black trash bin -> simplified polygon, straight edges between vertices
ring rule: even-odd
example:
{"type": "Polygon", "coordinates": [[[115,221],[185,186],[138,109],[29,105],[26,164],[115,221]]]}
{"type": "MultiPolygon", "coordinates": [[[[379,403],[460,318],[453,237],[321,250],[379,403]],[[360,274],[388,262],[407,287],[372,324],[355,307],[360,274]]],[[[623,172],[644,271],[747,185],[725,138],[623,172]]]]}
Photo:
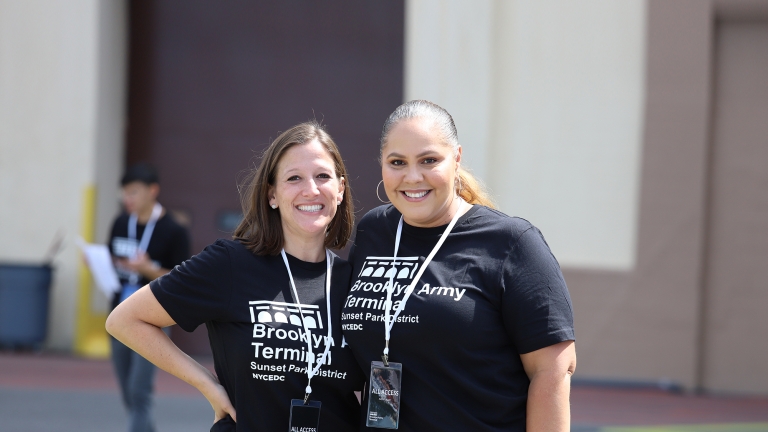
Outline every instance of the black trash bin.
{"type": "Polygon", "coordinates": [[[52,267],[47,264],[41,265],[0,263],[0,347],[9,348],[28,348],[39,349],[46,338],[50,290],[52,275],[52,267]]]}

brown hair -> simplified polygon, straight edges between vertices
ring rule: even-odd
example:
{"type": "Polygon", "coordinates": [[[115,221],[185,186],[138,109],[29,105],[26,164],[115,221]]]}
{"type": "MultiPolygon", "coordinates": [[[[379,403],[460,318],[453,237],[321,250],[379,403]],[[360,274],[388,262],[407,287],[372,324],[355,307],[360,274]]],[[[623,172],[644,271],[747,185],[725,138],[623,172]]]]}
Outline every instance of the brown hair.
{"type": "MultiPolygon", "coordinates": [[[[456,154],[459,147],[457,131],[453,118],[445,109],[434,103],[424,100],[413,100],[400,105],[387,119],[383,127],[380,139],[380,160],[388,136],[392,129],[400,120],[419,118],[430,120],[442,136],[446,144],[451,146],[456,154]]],[[[479,204],[495,209],[495,204],[482,183],[468,171],[459,167],[457,174],[456,194],[470,204],[479,204]]]]}
{"type": "Polygon", "coordinates": [[[249,173],[240,188],[243,219],[234,232],[233,238],[242,242],[249,250],[258,255],[277,255],[283,247],[284,241],[280,212],[269,207],[269,191],[274,184],[278,165],[285,152],[292,147],[310,142],[315,139],[325,148],[333,161],[337,178],[345,178],[345,185],[342,203],[338,206],[336,214],[326,232],[325,247],[340,249],[345,246],[353,230],[354,215],[349,182],[343,160],[336,144],[320,124],[315,121],[309,121],[292,127],[278,136],[264,152],[257,168],[249,173]]]}

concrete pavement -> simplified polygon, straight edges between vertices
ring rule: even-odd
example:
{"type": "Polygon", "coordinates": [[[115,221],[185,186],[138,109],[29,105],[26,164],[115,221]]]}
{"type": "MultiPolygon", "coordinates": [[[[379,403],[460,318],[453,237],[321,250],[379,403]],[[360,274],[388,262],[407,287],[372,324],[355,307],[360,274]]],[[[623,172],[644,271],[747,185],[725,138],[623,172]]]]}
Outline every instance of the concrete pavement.
{"type": "MultiPolygon", "coordinates": [[[[111,363],[103,360],[90,360],[61,355],[0,353],[0,432],[84,432],[125,431],[127,427],[127,416],[121,402],[111,363]]],[[[155,386],[155,419],[158,432],[184,432],[209,430],[213,420],[213,412],[207,401],[193,387],[158,369],[155,386]]],[[[201,363],[212,369],[212,362],[208,360],[201,363]]]]}
{"type": "MultiPolygon", "coordinates": [[[[82,432],[125,431],[127,417],[122,407],[110,361],[81,359],[65,355],[0,353],[0,432],[82,432]]],[[[572,431],[580,432],[768,432],[768,397],[740,397],[688,396],[651,389],[638,389],[574,385],[572,392],[572,431]]],[[[159,432],[208,431],[212,422],[213,414],[209,404],[194,388],[162,371],[157,371],[155,416],[159,432]]],[[[212,370],[210,358],[201,362],[212,370]]]]}
{"type": "Polygon", "coordinates": [[[640,389],[586,386],[575,385],[572,390],[572,430],[583,432],[723,432],[727,431],[740,432],[768,432],[768,397],[682,395],[654,389],[640,389]]]}

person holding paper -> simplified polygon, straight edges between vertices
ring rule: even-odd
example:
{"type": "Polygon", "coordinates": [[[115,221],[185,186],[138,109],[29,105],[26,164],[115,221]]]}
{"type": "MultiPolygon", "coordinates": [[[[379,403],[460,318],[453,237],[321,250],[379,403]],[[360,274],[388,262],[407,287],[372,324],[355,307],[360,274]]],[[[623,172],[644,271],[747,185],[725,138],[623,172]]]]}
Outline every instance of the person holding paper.
{"type": "Polygon", "coordinates": [[[370,381],[363,402],[366,425],[372,430],[397,428],[405,432],[442,431],[568,431],[570,378],[576,366],[572,309],[569,294],[557,262],[538,229],[524,219],[510,217],[496,210],[476,180],[460,167],[462,151],[451,115],[432,102],[415,100],[398,107],[385,122],[381,136],[382,186],[391,203],[372,210],[361,219],[350,258],[354,276],[341,318],[345,336],[361,367],[370,370],[370,381]]]}
{"type": "MultiPolygon", "coordinates": [[[[160,189],[158,174],[152,166],[142,163],[131,166],[121,179],[123,204],[125,212],[117,217],[113,224],[110,236],[109,247],[120,282],[120,289],[114,294],[112,304],[113,308],[133,294],[142,286],[165,274],[189,257],[189,237],[186,229],[174,220],[157,200],[160,189]]],[[[145,432],[154,431],[152,416],[152,397],[155,366],[116,339],[111,338],[112,359],[124,402],[129,414],[129,432],[145,432]]]]}
{"type": "Polygon", "coordinates": [[[168,274],[150,283],[117,307],[107,319],[107,331],[158,366],[196,387],[211,403],[214,413],[213,431],[304,431],[351,432],[359,429],[359,401],[353,393],[363,388],[364,376],[342,336],[339,318],[348,289],[351,267],[328,249],[343,249],[352,231],[354,214],[345,166],[335,142],[317,122],[307,122],[292,127],[278,136],[265,151],[258,166],[241,187],[243,218],[231,240],[218,240],[168,274]],[[205,323],[214,357],[215,375],[179,350],[160,330],[175,323],[188,332],[205,323]]]}

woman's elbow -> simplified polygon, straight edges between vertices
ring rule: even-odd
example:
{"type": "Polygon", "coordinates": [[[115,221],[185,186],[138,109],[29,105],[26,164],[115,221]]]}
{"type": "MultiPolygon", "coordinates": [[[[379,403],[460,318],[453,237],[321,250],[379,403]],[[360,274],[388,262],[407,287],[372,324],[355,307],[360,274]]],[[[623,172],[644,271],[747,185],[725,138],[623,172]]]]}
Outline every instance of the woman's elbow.
{"type": "Polygon", "coordinates": [[[115,338],[119,339],[119,330],[124,327],[125,322],[125,317],[121,309],[118,305],[108,316],[106,320],[105,327],[106,331],[115,338]]]}
{"type": "Polygon", "coordinates": [[[566,364],[566,374],[570,377],[574,374],[576,370],[577,360],[576,356],[575,349],[574,350],[570,356],[566,364]]]}

